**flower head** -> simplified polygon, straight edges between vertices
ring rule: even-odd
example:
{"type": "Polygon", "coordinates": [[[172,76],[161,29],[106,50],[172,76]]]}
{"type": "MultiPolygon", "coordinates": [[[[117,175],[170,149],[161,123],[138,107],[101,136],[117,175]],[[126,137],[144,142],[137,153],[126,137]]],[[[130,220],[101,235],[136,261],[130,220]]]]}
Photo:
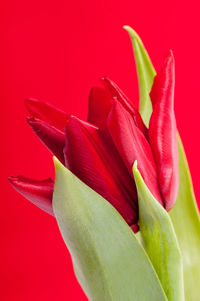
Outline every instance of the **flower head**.
{"type": "MultiPolygon", "coordinates": [[[[39,138],[62,163],[84,182],[102,196],[116,208],[133,230],[137,232],[138,213],[137,194],[132,169],[133,163],[137,159],[139,170],[146,184],[153,195],[167,210],[171,209],[175,202],[178,189],[178,156],[176,134],[176,125],[173,106],[174,102],[174,59],[171,51],[165,59],[163,68],[156,76],[150,96],[152,101],[153,111],[148,129],[146,128],[138,111],[132,102],[125,95],[114,82],[107,78],[102,78],[103,88],[95,87],[90,91],[88,117],[87,121],[83,121],[76,117],[69,115],[46,103],[32,99],[26,100],[26,106],[31,116],[26,120],[39,138]]],[[[49,213],[53,214],[51,203],[53,191],[53,181],[49,179],[41,181],[36,181],[20,176],[10,178],[10,182],[19,192],[36,205],[49,213]]]]}

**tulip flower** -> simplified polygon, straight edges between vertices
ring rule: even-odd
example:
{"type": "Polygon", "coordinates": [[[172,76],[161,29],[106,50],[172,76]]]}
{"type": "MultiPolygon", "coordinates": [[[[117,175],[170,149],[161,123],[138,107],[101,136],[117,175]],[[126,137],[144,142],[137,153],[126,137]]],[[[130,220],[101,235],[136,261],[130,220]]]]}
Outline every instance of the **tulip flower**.
{"type": "MultiPolygon", "coordinates": [[[[133,162],[137,160],[138,168],[145,183],[157,201],[168,211],[172,208],[176,200],[178,188],[178,155],[176,133],[176,124],[174,114],[174,59],[171,51],[165,59],[163,67],[155,78],[150,96],[153,106],[153,110],[148,130],[145,126],[140,115],[133,102],[129,100],[114,82],[107,78],[102,78],[103,88],[97,87],[92,88],[89,97],[88,121],[83,121],[76,117],[68,114],[46,103],[32,99],[26,100],[25,104],[31,116],[27,118],[28,123],[39,138],[56,157],[75,175],[114,206],[135,232],[138,230],[138,202],[136,188],[132,170],[133,162]]],[[[49,179],[38,181],[19,176],[9,178],[13,187],[30,201],[48,213],[53,214],[52,205],[53,181],[49,179]]]]}

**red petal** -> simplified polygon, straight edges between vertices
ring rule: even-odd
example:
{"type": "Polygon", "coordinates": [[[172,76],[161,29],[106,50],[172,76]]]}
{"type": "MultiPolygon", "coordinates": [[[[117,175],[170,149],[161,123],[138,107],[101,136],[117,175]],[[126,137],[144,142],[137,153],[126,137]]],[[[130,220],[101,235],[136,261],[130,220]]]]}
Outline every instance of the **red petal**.
{"type": "Polygon", "coordinates": [[[30,114],[34,117],[42,120],[56,127],[64,132],[65,128],[66,121],[68,120],[69,116],[64,112],[47,103],[34,99],[26,99],[25,101],[25,105],[30,114]]]}
{"type": "Polygon", "coordinates": [[[130,227],[134,233],[137,233],[139,231],[139,227],[138,224],[134,224],[130,226],[130,227]]]}
{"type": "Polygon", "coordinates": [[[37,206],[41,209],[52,215],[54,215],[52,207],[52,199],[54,183],[50,178],[40,181],[35,180],[27,178],[23,176],[19,175],[20,176],[13,177],[9,177],[9,181],[12,186],[22,195],[31,202],[37,206]]]}
{"type": "Polygon", "coordinates": [[[116,83],[115,83],[110,79],[106,77],[105,76],[102,80],[104,85],[111,94],[112,96],[117,98],[124,107],[125,108],[130,112],[132,112],[132,107],[136,108],[132,102],[117,85],[116,83]]]}
{"type": "Polygon", "coordinates": [[[88,110],[88,122],[97,126],[101,128],[104,128],[106,124],[107,117],[109,113],[110,109],[112,105],[112,96],[109,92],[104,89],[96,87],[92,87],[89,97],[88,110]]]}
{"type": "Polygon", "coordinates": [[[153,106],[153,112],[150,120],[149,131],[149,138],[156,162],[158,171],[158,177],[160,188],[165,204],[166,209],[169,210],[173,207],[177,197],[179,180],[178,161],[177,132],[174,111],[174,97],[175,75],[174,57],[171,51],[165,60],[163,69],[161,71],[155,78],[152,90],[150,94],[153,106]]]}
{"type": "Polygon", "coordinates": [[[146,127],[137,109],[134,105],[129,99],[121,90],[115,83],[108,78],[103,78],[103,82],[105,86],[111,94],[113,98],[117,98],[117,99],[123,106],[131,115],[133,118],[136,125],[143,133],[146,137],[148,136],[148,132],[146,127]]]}
{"type": "Polygon", "coordinates": [[[64,156],[63,151],[65,143],[65,137],[64,132],[61,131],[47,123],[41,120],[30,117],[31,118],[27,118],[27,120],[29,124],[35,133],[39,138],[48,148],[63,164],[64,162],[64,156]]]}
{"type": "Polygon", "coordinates": [[[66,135],[65,154],[66,166],[77,176],[89,186],[104,197],[108,201],[119,211],[126,221],[130,224],[137,222],[137,206],[134,204],[135,192],[134,182],[129,175],[125,167],[119,157],[112,143],[107,136],[96,127],[82,121],[75,117],[71,117],[66,126],[66,135]]]}
{"type": "Polygon", "coordinates": [[[138,167],[143,178],[146,184],[156,199],[162,204],[162,200],[159,189],[157,179],[157,174],[156,167],[151,149],[149,144],[145,137],[135,124],[131,116],[122,106],[119,102],[115,101],[113,105],[112,109],[109,115],[107,123],[109,132],[117,149],[128,169],[131,175],[133,176],[132,169],[133,164],[136,159],[138,162],[138,167]]]}

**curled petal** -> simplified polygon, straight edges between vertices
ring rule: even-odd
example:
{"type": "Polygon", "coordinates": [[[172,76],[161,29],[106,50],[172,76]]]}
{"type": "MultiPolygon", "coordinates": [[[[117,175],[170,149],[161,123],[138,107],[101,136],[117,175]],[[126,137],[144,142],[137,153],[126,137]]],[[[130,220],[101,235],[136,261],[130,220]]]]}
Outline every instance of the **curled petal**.
{"type": "Polygon", "coordinates": [[[105,86],[111,94],[113,98],[117,98],[117,99],[122,105],[131,115],[137,127],[142,131],[146,138],[148,135],[147,129],[135,105],[129,99],[114,82],[108,78],[103,78],[103,82],[105,86]]]}
{"type": "Polygon", "coordinates": [[[26,99],[25,101],[25,105],[32,117],[42,120],[50,124],[64,132],[66,121],[68,120],[69,116],[64,112],[45,102],[40,101],[35,99],[26,99]]]}
{"type": "Polygon", "coordinates": [[[164,62],[163,69],[159,72],[155,78],[151,93],[150,95],[153,107],[153,112],[150,120],[149,131],[149,138],[158,169],[158,177],[160,188],[165,204],[166,209],[169,210],[173,207],[177,197],[179,181],[178,160],[177,133],[174,111],[174,95],[175,77],[174,58],[171,50],[164,62]]]}
{"type": "Polygon", "coordinates": [[[63,163],[64,163],[64,156],[63,151],[65,143],[65,137],[64,132],[63,132],[51,125],[39,119],[34,118],[32,117],[28,117],[27,120],[29,124],[35,133],[39,138],[55,156],[63,163]]]}
{"type": "Polygon", "coordinates": [[[51,215],[54,215],[52,207],[52,200],[54,183],[50,178],[40,181],[27,178],[21,175],[15,177],[13,176],[9,177],[9,181],[12,186],[22,195],[31,202],[37,206],[51,215]]]}
{"type": "Polygon", "coordinates": [[[134,198],[136,197],[136,192],[134,183],[114,147],[110,139],[106,134],[101,132],[98,128],[80,120],[72,116],[66,125],[66,131],[65,158],[66,166],[77,176],[84,182],[98,193],[100,194],[115,207],[124,218],[129,225],[137,222],[137,206],[134,202],[134,198]]]}
{"type": "Polygon", "coordinates": [[[156,166],[154,160],[150,145],[149,144],[145,137],[135,124],[131,116],[122,106],[119,102],[115,101],[113,104],[113,106],[108,118],[107,124],[108,130],[118,151],[132,176],[132,167],[135,160],[139,161],[138,162],[138,167],[146,184],[156,199],[163,205],[163,202],[159,191],[156,166]]]}

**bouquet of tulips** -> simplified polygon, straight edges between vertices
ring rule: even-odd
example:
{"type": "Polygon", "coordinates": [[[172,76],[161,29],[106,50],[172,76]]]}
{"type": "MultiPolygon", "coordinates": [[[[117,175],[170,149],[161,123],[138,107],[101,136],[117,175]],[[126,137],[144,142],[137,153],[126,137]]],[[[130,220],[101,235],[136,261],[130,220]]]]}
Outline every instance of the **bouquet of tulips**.
{"type": "Polygon", "coordinates": [[[32,99],[26,100],[26,106],[31,116],[27,118],[28,123],[39,138],[54,155],[55,173],[55,181],[48,179],[40,181],[20,176],[8,178],[13,187],[30,201],[56,218],[62,236],[71,254],[76,275],[89,300],[104,301],[196,301],[200,299],[198,290],[200,283],[200,222],[185,153],[177,130],[174,111],[175,66],[172,50],[168,53],[164,60],[163,65],[157,75],[141,40],[134,30],[125,26],[132,40],[139,82],[140,100],[140,110],[135,106],[112,80],[103,77],[101,87],[93,87],[90,93],[88,115],[87,121],[83,121],[56,108],[47,103],[32,99]]]}

